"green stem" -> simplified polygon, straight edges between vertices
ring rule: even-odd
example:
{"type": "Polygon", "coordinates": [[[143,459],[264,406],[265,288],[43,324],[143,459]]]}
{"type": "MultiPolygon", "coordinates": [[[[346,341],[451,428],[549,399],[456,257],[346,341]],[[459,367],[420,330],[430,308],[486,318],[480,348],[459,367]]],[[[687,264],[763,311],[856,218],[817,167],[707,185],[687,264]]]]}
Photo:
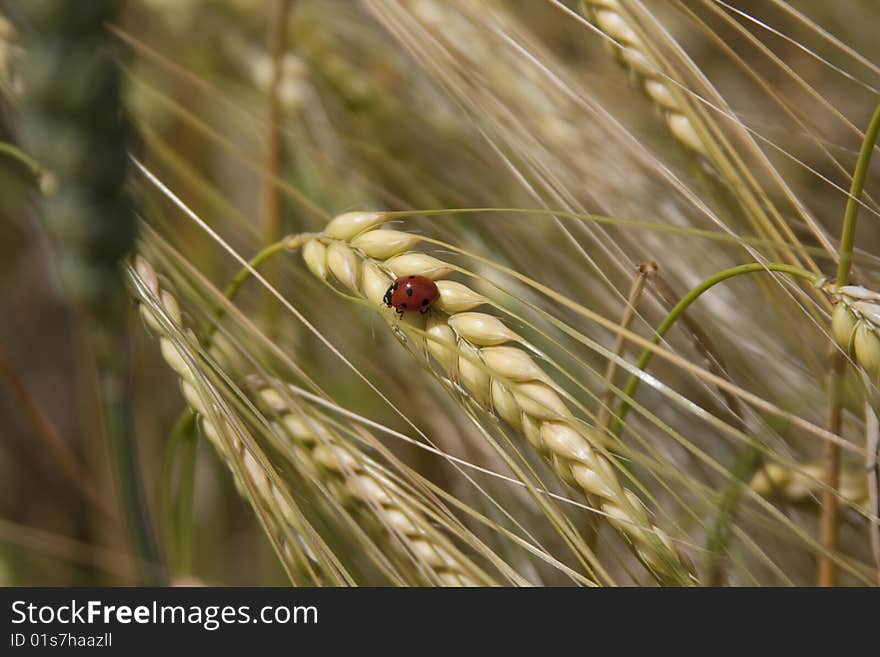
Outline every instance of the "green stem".
{"type": "MultiPolygon", "coordinates": [[[[242,286],[251,277],[251,271],[258,268],[278,253],[295,249],[300,247],[306,238],[306,235],[295,235],[287,237],[264,248],[248,261],[248,266],[241,269],[234,277],[225,289],[223,293],[226,299],[232,301],[242,286]]],[[[219,322],[226,315],[226,308],[221,305],[215,309],[211,324],[207,327],[202,341],[205,349],[209,348],[219,322]]]]}
{"type": "Polygon", "coordinates": [[[115,472],[125,517],[135,552],[141,566],[143,582],[147,585],[159,585],[163,580],[158,552],[149,522],[146,502],[144,497],[135,443],[133,436],[128,375],[128,346],[124,334],[117,334],[112,328],[97,329],[95,347],[99,370],[102,409],[107,435],[110,458],[115,472]]]}
{"type": "MultiPolygon", "coordinates": [[[[195,468],[198,443],[198,433],[195,429],[195,421],[188,423],[183,433],[181,465],[181,478],[178,495],[178,516],[177,521],[178,551],[178,566],[179,572],[185,575],[191,574],[193,562],[193,543],[194,529],[193,525],[194,511],[195,468]]],[[[192,414],[193,420],[196,414],[192,414]]]]}
{"type": "MultiPolygon", "coordinates": [[[[838,543],[838,496],[840,461],[840,447],[829,441],[825,447],[823,458],[825,463],[824,481],[826,485],[822,492],[820,526],[820,541],[825,551],[820,555],[817,571],[817,583],[821,586],[834,586],[836,582],[836,566],[834,558],[838,543]]],[[[864,187],[874,147],[880,134],[880,105],[877,106],[865,133],[847,201],[840,243],[840,250],[836,283],[839,288],[849,283],[860,200],[864,187]]],[[[829,382],[829,401],[828,430],[839,436],[842,426],[842,409],[843,387],[846,359],[840,350],[835,350],[832,357],[831,372],[829,382]]]]}
{"type": "MultiPolygon", "coordinates": [[[[162,474],[161,512],[164,542],[167,551],[176,567],[180,562],[180,538],[176,519],[178,515],[175,509],[173,492],[174,486],[174,466],[179,449],[183,441],[184,436],[194,428],[196,416],[188,407],[180,414],[173,427],[166,445],[162,474]]],[[[181,472],[182,478],[187,473],[181,472]]]]}
{"type": "MultiPolygon", "coordinates": [[[[731,474],[731,480],[722,493],[719,505],[719,511],[710,529],[707,542],[708,558],[708,579],[715,584],[720,577],[719,555],[728,541],[730,520],[742,489],[742,483],[751,477],[760,461],[760,452],[752,445],[747,445],[737,456],[731,474]]],[[[673,325],[701,295],[716,285],[736,276],[766,271],[777,272],[806,279],[814,283],[820,278],[809,271],[790,265],[778,263],[751,263],[727,269],[713,275],[691,290],[674,306],[655,331],[652,343],[658,345],[673,325]]],[[[633,373],[622,391],[620,406],[610,430],[615,436],[619,433],[633,397],[641,379],[633,373]]],[[[654,353],[651,349],[644,349],[636,365],[639,370],[645,370],[654,353]]]]}
{"type": "Polygon", "coordinates": [[[0,154],[5,155],[17,161],[23,165],[34,178],[39,178],[42,172],[42,168],[38,162],[29,155],[14,145],[6,142],[0,142],[0,154]]]}
{"type": "Polygon", "coordinates": [[[837,286],[843,286],[848,284],[852,260],[857,221],[861,195],[863,191],[871,158],[880,130],[880,105],[874,113],[866,131],[854,173],[850,191],[845,211],[844,222],[840,243],[840,251],[837,276],[837,286]]]}
{"type": "MultiPolygon", "coordinates": [[[[668,314],[658,327],[652,340],[653,345],[658,345],[668,331],[693,302],[697,300],[702,294],[716,285],[736,276],[767,271],[782,273],[806,279],[814,283],[820,278],[813,273],[795,266],[778,263],[750,263],[723,270],[710,277],[688,292],[668,314]]],[[[634,373],[629,378],[621,396],[621,403],[610,430],[613,435],[618,435],[630,406],[629,401],[633,396],[641,379],[634,373]]],[[[636,365],[639,370],[645,370],[653,355],[654,351],[646,348],[642,353],[636,365]]]]}

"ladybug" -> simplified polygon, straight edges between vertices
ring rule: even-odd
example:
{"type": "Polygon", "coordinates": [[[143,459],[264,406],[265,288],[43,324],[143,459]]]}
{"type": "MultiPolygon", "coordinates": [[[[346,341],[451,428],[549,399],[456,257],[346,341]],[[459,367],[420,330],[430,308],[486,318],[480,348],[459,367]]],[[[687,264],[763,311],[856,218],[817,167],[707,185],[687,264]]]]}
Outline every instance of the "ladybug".
{"type": "Polygon", "coordinates": [[[405,311],[418,310],[422,313],[426,313],[429,309],[430,305],[439,298],[439,289],[432,279],[422,276],[411,275],[397,278],[388,289],[383,298],[384,303],[390,308],[394,308],[401,318],[405,311]]]}

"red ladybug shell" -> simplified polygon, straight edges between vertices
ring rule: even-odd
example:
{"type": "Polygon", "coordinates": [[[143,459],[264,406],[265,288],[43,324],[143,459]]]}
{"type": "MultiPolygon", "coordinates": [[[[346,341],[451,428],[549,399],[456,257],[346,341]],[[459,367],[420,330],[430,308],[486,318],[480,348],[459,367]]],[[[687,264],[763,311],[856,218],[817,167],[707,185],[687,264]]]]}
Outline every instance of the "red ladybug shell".
{"type": "Polygon", "coordinates": [[[426,312],[432,303],[439,298],[439,291],[435,282],[425,276],[411,275],[397,278],[387,291],[383,300],[387,306],[395,308],[399,314],[409,311],[416,310],[426,312]]]}

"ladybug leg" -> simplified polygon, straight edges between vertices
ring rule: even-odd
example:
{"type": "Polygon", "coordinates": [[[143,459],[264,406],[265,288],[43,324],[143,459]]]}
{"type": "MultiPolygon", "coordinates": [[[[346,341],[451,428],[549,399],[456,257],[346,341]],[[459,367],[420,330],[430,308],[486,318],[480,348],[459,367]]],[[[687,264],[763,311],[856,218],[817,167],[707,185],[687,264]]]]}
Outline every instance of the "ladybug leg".
{"type": "Polygon", "coordinates": [[[425,306],[420,309],[420,314],[422,314],[423,315],[428,313],[430,309],[430,307],[429,306],[425,306]]]}
{"type": "Polygon", "coordinates": [[[404,314],[403,310],[399,309],[395,309],[396,313],[397,314],[399,319],[402,319],[404,314]]]}

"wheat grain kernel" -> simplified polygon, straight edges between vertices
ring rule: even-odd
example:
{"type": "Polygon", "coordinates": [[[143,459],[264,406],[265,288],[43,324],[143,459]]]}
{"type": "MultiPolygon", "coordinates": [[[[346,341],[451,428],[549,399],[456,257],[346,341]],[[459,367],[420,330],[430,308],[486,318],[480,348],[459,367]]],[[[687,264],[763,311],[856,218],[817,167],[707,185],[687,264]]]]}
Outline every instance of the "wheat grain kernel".
{"type": "Polygon", "coordinates": [[[303,245],[302,252],[302,257],[308,268],[315,276],[322,280],[327,280],[328,273],[327,268],[327,249],[322,243],[314,239],[308,241],[303,245]]]}
{"type": "Polygon", "coordinates": [[[159,289],[158,274],[148,262],[141,256],[137,255],[134,260],[135,269],[138,275],[153,295],[159,297],[159,289]]]}
{"type": "Polygon", "coordinates": [[[668,86],[664,83],[656,80],[647,79],[644,84],[645,89],[650,98],[663,108],[669,110],[676,111],[680,111],[679,105],[668,86]]]}
{"type": "Polygon", "coordinates": [[[872,375],[880,374],[880,338],[878,338],[873,329],[866,321],[860,321],[856,329],[854,339],[854,353],[859,363],[866,371],[872,375]]]}
{"type": "Polygon", "coordinates": [[[548,381],[547,375],[526,352],[518,348],[509,346],[497,346],[493,347],[486,347],[481,350],[482,357],[488,368],[498,375],[511,381],[521,382],[530,381],[548,381]]]}
{"type": "Polygon", "coordinates": [[[263,469],[250,452],[246,450],[242,456],[243,465],[251,480],[258,486],[266,486],[268,483],[263,469]]]}
{"type": "Polygon", "coordinates": [[[359,284],[360,261],[352,249],[339,242],[332,242],[327,249],[327,266],[336,278],[353,292],[360,293],[359,284]]]}
{"type": "Polygon", "coordinates": [[[879,304],[866,301],[856,301],[849,306],[856,314],[861,316],[866,319],[874,325],[874,327],[880,326],[880,306],[879,304]]]}
{"type": "Polygon", "coordinates": [[[448,321],[451,327],[466,340],[478,346],[495,346],[506,342],[518,340],[518,336],[505,326],[498,318],[484,313],[472,312],[464,312],[451,317],[448,321]]]}
{"type": "Polygon", "coordinates": [[[582,462],[591,466],[594,460],[593,451],[582,435],[565,423],[556,421],[549,421],[542,424],[541,433],[543,442],[554,452],[568,459],[582,462]]]}
{"type": "Polygon", "coordinates": [[[379,504],[384,506],[393,504],[393,501],[386,489],[379,484],[373,477],[361,474],[357,474],[346,479],[350,491],[359,499],[368,503],[372,503],[379,504]]]}
{"type": "Polygon", "coordinates": [[[182,324],[182,314],[176,298],[168,292],[163,290],[160,295],[162,304],[166,312],[175,324],[182,324]]]}
{"type": "MultiPolygon", "coordinates": [[[[182,380],[180,383],[181,391],[184,398],[192,409],[202,415],[206,415],[205,411],[206,409],[205,405],[200,395],[197,390],[188,380],[190,376],[189,372],[187,372],[187,380],[182,380]]],[[[165,339],[161,342],[167,342],[165,339]]]]}
{"type": "Polygon", "coordinates": [[[458,344],[459,353],[458,362],[459,381],[479,402],[485,404],[489,398],[489,390],[490,376],[480,357],[480,350],[463,341],[458,344]]]}
{"type": "Polygon", "coordinates": [[[362,292],[368,300],[377,304],[382,304],[386,292],[393,281],[379,266],[369,260],[362,264],[362,292]]]}
{"type": "Polygon", "coordinates": [[[390,526],[398,532],[407,536],[414,537],[424,535],[424,530],[417,526],[408,515],[397,508],[389,508],[384,511],[383,516],[390,526]]]}
{"type": "Polygon", "coordinates": [[[425,340],[428,351],[440,365],[444,372],[450,375],[454,372],[458,358],[455,333],[441,317],[430,316],[427,321],[426,331],[429,337],[425,340]]]}
{"type": "Polygon", "coordinates": [[[350,453],[343,449],[331,447],[323,444],[319,444],[314,449],[312,453],[315,460],[329,469],[342,472],[355,472],[359,467],[359,462],[350,453]]]}
{"type": "Polygon", "coordinates": [[[180,376],[186,378],[191,377],[190,369],[180,350],[169,340],[165,339],[160,341],[160,351],[163,357],[176,373],[180,376]]]}
{"type": "Polygon", "coordinates": [[[543,420],[568,417],[572,414],[556,392],[548,384],[537,381],[529,381],[515,384],[510,387],[514,397],[521,407],[524,413],[543,420]]]}
{"type": "Polygon", "coordinates": [[[623,63],[637,74],[645,78],[648,78],[656,73],[656,70],[646,57],[642,52],[631,47],[623,47],[620,51],[620,56],[623,63]]]}
{"type": "Polygon", "coordinates": [[[508,387],[496,379],[492,379],[490,392],[492,406],[497,414],[513,428],[519,431],[522,427],[522,410],[516,401],[512,393],[508,387]]]}
{"type": "Polygon", "coordinates": [[[871,301],[880,302],[880,293],[871,290],[862,286],[849,285],[840,287],[837,292],[840,296],[847,297],[853,300],[860,301],[871,301]]]}
{"type": "Polygon", "coordinates": [[[360,250],[368,257],[380,260],[384,260],[403,253],[409,250],[421,241],[420,237],[411,233],[401,231],[385,229],[377,229],[360,234],[351,241],[351,245],[360,250]]]}
{"type": "Polygon", "coordinates": [[[623,45],[633,45],[638,46],[640,43],[638,36],[628,23],[615,11],[611,11],[603,9],[599,9],[595,13],[596,22],[601,29],[607,32],[617,41],[623,45]]]}
{"type": "Polygon", "coordinates": [[[845,302],[839,301],[835,307],[832,316],[831,328],[833,336],[840,346],[849,353],[851,352],[855,329],[857,324],[857,320],[845,302]]]}
{"type": "Polygon", "coordinates": [[[456,565],[442,548],[425,540],[420,539],[416,539],[409,542],[410,547],[416,554],[419,560],[427,564],[433,568],[444,568],[456,565]]]}
{"type": "Polygon", "coordinates": [[[270,387],[266,387],[260,391],[260,395],[263,400],[273,411],[280,412],[286,409],[287,406],[284,400],[278,391],[270,387]]]}
{"type": "Polygon", "coordinates": [[[382,223],[386,220],[384,214],[373,212],[348,212],[340,215],[333,219],[325,228],[324,233],[329,237],[338,240],[349,241],[362,232],[382,223]]]}
{"type": "Polygon", "coordinates": [[[689,148],[698,153],[705,154],[705,148],[702,141],[695,131],[691,122],[685,115],[677,113],[670,113],[667,117],[667,123],[672,133],[689,148]]]}
{"type": "Polygon", "coordinates": [[[453,268],[447,264],[431,256],[417,252],[410,252],[393,257],[384,262],[384,266],[393,273],[395,277],[400,277],[412,275],[419,275],[434,279],[442,278],[452,272],[453,268]]]}
{"type": "Polygon", "coordinates": [[[440,280],[436,282],[440,295],[436,303],[436,307],[442,311],[451,314],[467,311],[486,303],[486,298],[476,293],[468,287],[455,281],[445,280],[440,280]]]}
{"type": "Polygon", "coordinates": [[[523,434],[528,442],[536,449],[545,454],[547,453],[547,449],[541,438],[541,422],[537,420],[527,413],[521,413],[521,422],[523,434]]]}
{"type": "Polygon", "coordinates": [[[594,470],[579,463],[571,463],[570,467],[572,475],[579,486],[590,493],[604,499],[610,499],[614,497],[615,492],[601,476],[594,470]]]}

